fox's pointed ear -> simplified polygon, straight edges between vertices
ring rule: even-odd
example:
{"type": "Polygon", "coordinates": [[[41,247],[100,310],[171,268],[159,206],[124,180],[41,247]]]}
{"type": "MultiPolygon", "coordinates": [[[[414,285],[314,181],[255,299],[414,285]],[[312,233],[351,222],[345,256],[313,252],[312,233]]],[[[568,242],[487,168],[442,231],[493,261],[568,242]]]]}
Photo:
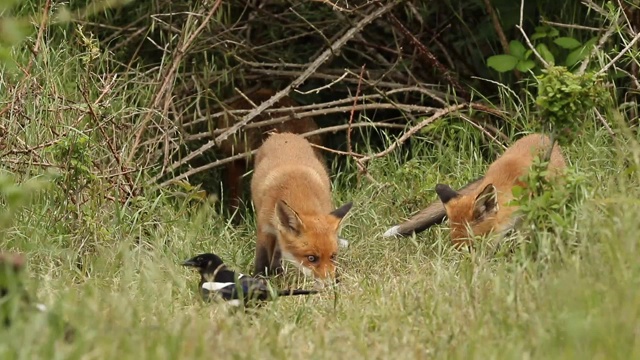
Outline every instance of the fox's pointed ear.
{"type": "Polygon", "coordinates": [[[350,210],[352,208],[353,204],[354,203],[350,202],[343,205],[339,208],[334,210],[330,214],[339,219],[343,219],[350,210]]]}
{"type": "Polygon", "coordinates": [[[475,219],[482,217],[489,214],[493,214],[497,212],[499,208],[497,196],[497,190],[493,184],[488,184],[476,198],[474,204],[474,209],[473,215],[475,219]]]}
{"type": "Polygon", "coordinates": [[[275,213],[275,218],[279,226],[287,230],[299,234],[303,225],[302,221],[299,216],[285,201],[280,200],[276,202],[275,213]]]}
{"type": "Polygon", "coordinates": [[[352,208],[353,204],[352,202],[349,202],[336,209],[329,214],[335,218],[336,218],[335,227],[336,231],[339,228],[342,221],[350,210],[352,208]]]}
{"type": "Polygon", "coordinates": [[[437,184],[435,188],[435,190],[438,196],[442,202],[443,204],[447,204],[450,200],[459,196],[459,193],[457,192],[447,185],[443,184],[437,184]]]}

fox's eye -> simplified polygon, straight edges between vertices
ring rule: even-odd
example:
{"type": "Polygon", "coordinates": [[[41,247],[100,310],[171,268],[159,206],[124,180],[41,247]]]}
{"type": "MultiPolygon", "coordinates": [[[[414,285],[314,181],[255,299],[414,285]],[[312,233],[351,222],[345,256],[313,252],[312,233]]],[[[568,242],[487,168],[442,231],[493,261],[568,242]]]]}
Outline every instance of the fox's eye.
{"type": "Polygon", "coordinates": [[[307,256],[308,261],[312,263],[316,263],[317,262],[319,258],[313,255],[308,255],[310,256],[307,256]]]}
{"type": "Polygon", "coordinates": [[[335,254],[332,254],[330,259],[333,261],[335,261],[335,260],[337,256],[337,254],[333,253],[335,254]]]}

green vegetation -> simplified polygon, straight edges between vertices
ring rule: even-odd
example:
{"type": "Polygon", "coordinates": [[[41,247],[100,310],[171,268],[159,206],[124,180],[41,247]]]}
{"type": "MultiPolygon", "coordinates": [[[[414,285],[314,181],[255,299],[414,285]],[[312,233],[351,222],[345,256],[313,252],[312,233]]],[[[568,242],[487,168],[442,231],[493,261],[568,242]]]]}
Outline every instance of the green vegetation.
{"type": "MultiPolygon", "coordinates": [[[[0,359],[181,359],[506,358],[586,358],[631,359],[640,357],[640,248],[637,235],[640,227],[640,145],[637,130],[637,52],[629,32],[639,12],[637,2],[609,3],[596,11],[577,1],[525,1],[523,29],[549,67],[537,58],[517,29],[521,10],[509,1],[492,1],[510,50],[506,55],[484,1],[400,2],[391,12],[453,77],[447,78],[387,14],[370,24],[291,95],[303,105],[347,99],[341,106],[364,105],[354,113],[353,123],[392,123],[406,129],[365,126],[331,135],[326,147],[370,155],[387,148],[405,130],[434,115],[428,108],[442,109],[468,100],[481,105],[442,115],[390,153],[366,162],[366,177],[351,156],[326,153],[335,189],[335,203],[355,202],[341,235],[351,243],[339,256],[342,280],[338,288],[315,296],[282,298],[251,313],[234,312],[221,305],[203,303],[197,291],[197,275],[178,263],[200,252],[215,252],[234,268],[249,274],[253,266],[255,227],[252,208],[243,209],[243,222],[233,226],[226,213],[219,166],[165,186],[156,185],[221,158],[212,147],[181,163],[221,132],[210,125],[220,102],[255,85],[284,89],[338,36],[381,6],[365,4],[351,12],[321,1],[270,3],[258,10],[235,2],[177,3],[168,1],[142,2],[69,3],[69,9],[45,1],[0,1],[0,30],[0,58],[0,253],[22,253],[27,261],[20,282],[29,294],[50,309],[50,313],[36,312],[0,329],[0,359]],[[544,158],[526,180],[532,185],[523,205],[526,225],[502,244],[491,238],[479,241],[474,251],[454,251],[445,226],[436,226],[414,237],[386,240],[380,234],[436,199],[434,187],[438,182],[461,186],[478,177],[514,138],[543,129],[562,145],[571,169],[562,187],[544,182],[544,158]],[[63,327],[50,324],[53,313],[76,329],[73,340],[65,341],[63,327]],[[559,28],[548,22],[580,25],[593,29],[559,28]],[[329,89],[303,93],[333,83],[329,89]],[[208,27],[198,28],[210,13],[208,27]],[[50,9],[48,23],[42,9],[50,9]],[[607,66],[620,53],[615,66],[607,66]]],[[[324,127],[349,123],[350,110],[318,114],[317,122],[324,127]]],[[[277,285],[309,287],[310,283],[291,270],[277,285]]]]}

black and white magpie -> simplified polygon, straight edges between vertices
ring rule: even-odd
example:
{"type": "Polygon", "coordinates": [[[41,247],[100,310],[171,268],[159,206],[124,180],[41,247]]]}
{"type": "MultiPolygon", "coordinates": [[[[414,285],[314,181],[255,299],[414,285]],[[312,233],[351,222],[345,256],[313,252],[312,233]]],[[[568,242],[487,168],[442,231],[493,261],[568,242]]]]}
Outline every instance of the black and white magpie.
{"type": "Polygon", "coordinates": [[[259,279],[235,272],[231,270],[227,267],[219,256],[211,253],[204,253],[182,262],[182,265],[195,268],[199,271],[201,278],[199,284],[201,295],[205,300],[209,300],[213,297],[218,297],[233,306],[246,305],[253,300],[262,301],[272,300],[275,297],[279,296],[302,295],[317,294],[318,290],[282,290],[272,291],[265,282],[259,279]]]}

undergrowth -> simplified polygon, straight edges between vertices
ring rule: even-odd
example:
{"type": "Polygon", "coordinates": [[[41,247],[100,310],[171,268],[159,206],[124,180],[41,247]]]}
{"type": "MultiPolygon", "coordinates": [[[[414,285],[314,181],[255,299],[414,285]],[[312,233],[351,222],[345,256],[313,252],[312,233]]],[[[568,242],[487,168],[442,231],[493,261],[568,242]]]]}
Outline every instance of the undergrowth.
{"type": "MultiPolygon", "coordinates": [[[[117,66],[107,50],[99,54],[91,35],[78,26],[50,34],[50,41],[26,73],[0,73],[0,109],[18,109],[1,112],[2,151],[0,185],[0,251],[26,254],[24,285],[29,294],[76,330],[73,340],[65,341],[61,328],[48,326],[47,313],[35,312],[9,327],[0,327],[0,359],[201,358],[205,359],[358,358],[588,358],[627,359],[640,357],[639,327],[640,311],[640,248],[637,240],[640,212],[640,146],[633,130],[609,118],[620,111],[610,103],[603,113],[615,129],[615,136],[605,129],[588,101],[577,122],[581,135],[562,145],[570,168],[564,186],[542,183],[543,166],[529,178],[538,196],[524,205],[525,226],[501,245],[491,238],[478,241],[474,251],[457,251],[451,247],[446,225],[436,226],[420,234],[400,239],[382,239],[382,232],[437,199],[434,188],[438,182],[462,186],[481,175],[509,143],[541,125],[534,92],[499,87],[497,97],[481,97],[487,104],[510,111],[500,129],[508,139],[494,139],[460,116],[443,117],[415,135],[407,145],[368,163],[366,177],[352,159],[338,156],[330,163],[335,203],[355,202],[340,235],[351,242],[339,255],[341,282],[337,290],[312,296],[279,299],[250,314],[233,311],[220,304],[203,304],[197,289],[198,275],[180,266],[180,262],[201,252],[216,252],[235,270],[251,272],[255,247],[255,220],[250,208],[239,225],[232,225],[215,196],[204,196],[201,189],[187,183],[162,189],[147,184],[154,163],[131,169],[121,155],[128,151],[141,115],[158,110],[143,107],[156,95],[148,80],[155,75],[135,66],[109,77],[100,72],[117,66]]],[[[362,139],[377,138],[386,146],[395,139],[384,130],[358,129],[353,132],[362,139]]],[[[310,286],[294,271],[289,271],[277,286],[310,286]]],[[[377,148],[360,142],[353,146],[359,153],[374,153],[377,148]]],[[[30,59],[28,49],[14,48],[14,59],[30,59]]],[[[165,147],[148,147],[149,158],[159,158],[165,147]]],[[[564,120],[576,115],[561,104],[564,120]]],[[[577,97],[597,89],[580,88],[577,97]]],[[[472,118],[471,110],[459,113],[472,118]]]]}

